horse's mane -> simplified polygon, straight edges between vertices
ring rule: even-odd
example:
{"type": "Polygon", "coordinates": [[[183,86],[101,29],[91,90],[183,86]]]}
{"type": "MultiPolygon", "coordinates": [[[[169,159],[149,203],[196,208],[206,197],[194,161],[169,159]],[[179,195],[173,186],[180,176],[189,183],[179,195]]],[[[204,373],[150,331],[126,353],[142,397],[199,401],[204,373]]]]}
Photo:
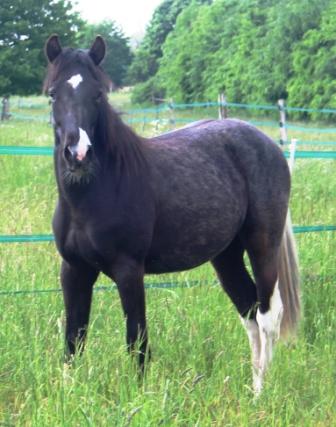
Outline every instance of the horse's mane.
{"type": "Polygon", "coordinates": [[[142,138],[139,136],[126,124],[122,120],[119,113],[117,113],[109,103],[106,96],[104,96],[100,104],[100,108],[98,118],[98,122],[96,128],[96,138],[107,147],[107,152],[112,154],[113,161],[120,173],[124,170],[129,175],[137,174],[141,170],[146,170],[146,159],[143,150],[142,138]]]}
{"type": "Polygon", "coordinates": [[[113,154],[113,162],[117,162],[117,170],[121,171],[125,170],[127,174],[136,174],[141,168],[146,170],[145,159],[142,147],[143,138],[139,136],[127,125],[122,120],[119,113],[115,111],[109,103],[107,95],[112,85],[111,81],[104,72],[101,67],[95,65],[86,50],[65,48],[59,56],[48,67],[47,74],[42,88],[45,94],[52,86],[54,82],[76,65],[80,65],[86,68],[94,79],[99,83],[103,91],[102,98],[99,104],[99,113],[95,133],[95,137],[99,143],[105,147],[107,154],[113,154]]]}

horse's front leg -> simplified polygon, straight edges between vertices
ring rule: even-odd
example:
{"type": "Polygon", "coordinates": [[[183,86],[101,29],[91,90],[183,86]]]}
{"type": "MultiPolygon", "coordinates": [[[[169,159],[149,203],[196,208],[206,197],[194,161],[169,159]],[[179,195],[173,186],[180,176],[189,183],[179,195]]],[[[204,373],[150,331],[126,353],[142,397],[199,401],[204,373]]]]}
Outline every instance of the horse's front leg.
{"type": "Polygon", "coordinates": [[[93,285],[98,276],[98,272],[85,264],[71,265],[63,260],[61,271],[61,279],[66,316],[65,340],[66,344],[66,360],[70,360],[78,348],[80,352],[84,350],[84,344],[86,336],[91,304],[93,285]]]}
{"type": "Polygon", "coordinates": [[[117,262],[114,263],[112,276],[117,285],[126,321],[126,339],[128,351],[134,354],[136,341],[140,341],[138,349],[139,355],[139,367],[143,373],[144,369],[146,356],[150,357],[150,351],[148,347],[148,339],[146,321],[144,283],[144,268],[143,264],[138,262],[131,258],[123,256],[119,258],[117,262]]]}

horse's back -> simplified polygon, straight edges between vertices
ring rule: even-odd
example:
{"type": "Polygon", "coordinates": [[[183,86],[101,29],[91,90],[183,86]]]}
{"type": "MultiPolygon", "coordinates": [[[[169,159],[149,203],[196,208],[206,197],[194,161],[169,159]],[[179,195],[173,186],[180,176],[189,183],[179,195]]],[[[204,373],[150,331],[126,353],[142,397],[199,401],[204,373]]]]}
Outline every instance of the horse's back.
{"type": "Polygon", "coordinates": [[[230,146],[233,151],[239,150],[240,157],[250,155],[254,152],[260,157],[261,155],[282,157],[280,148],[275,144],[273,140],[254,126],[244,121],[236,119],[215,120],[210,119],[193,122],[179,129],[173,130],[152,138],[148,140],[149,143],[161,146],[169,146],[175,149],[185,149],[189,150],[191,146],[194,148],[198,147],[209,153],[213,149],[218,149],[222,151],[225,146],[228,150],[230,146]]]}
{"type": "Polygon", "coordinates": [[[166,176],[171,176],[178,169],[183,168],[186,175],[194,176],[199,173],[203,174],[210,170],[220,175],[228,171],[241,175],[252,192],[255,186],[260,187],[265,180],[276,190],[280,188],[289,192],[289,172],[287,163],[281,150],[273,140],[255,127],[243,121],[235,119],[227,119],[225,120],[207,120],[199,121],[174,131],[163,134],[148,141],[150,162],[154,167],[167,172],[166,176]]]}

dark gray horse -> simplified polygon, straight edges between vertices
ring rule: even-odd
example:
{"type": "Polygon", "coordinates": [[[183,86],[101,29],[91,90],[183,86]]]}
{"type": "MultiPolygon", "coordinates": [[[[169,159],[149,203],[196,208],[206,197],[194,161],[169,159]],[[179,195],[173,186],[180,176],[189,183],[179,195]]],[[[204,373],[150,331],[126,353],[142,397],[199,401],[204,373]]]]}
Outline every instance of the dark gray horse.
{"type": "Polygon", "coordinates": [[[126,318],[128,347],[131,352],[139,338],[139,362],[142,369],[148,354],[144,286],[144,274],[180,271],[211,261],[225,290],[235,305],[247,330],[251,345],[255,391],[260,392],[264,373],[272,355],[273,344],[282,329],[294,329],[299,315],[298,276],[291,227],[286,221],[290,188],[290,174],[283,154],[276,144],[253,126],[238,120],[205,120],[152,139],[141,138],[125,125],[106,100],[109,81],[99,66],[105,55],[105,45],[102,37],[97,37],[90,50],[61,49],[58,37],[54,35],[46,42],[46,54],[50,64],[44,86],[52,99],[55,136],[55,169],[59,198],[53,222],[57,247],[63,259],[61,276],[66,312],[66,339],[68,355],[74,355],[77,346],[83,348],[89,317],[93,285],[99,273],[103,272],[116,282],[126,318]],[[245,267],[243,257],[246,250],[253,270],[254,281],[245,267]]]}

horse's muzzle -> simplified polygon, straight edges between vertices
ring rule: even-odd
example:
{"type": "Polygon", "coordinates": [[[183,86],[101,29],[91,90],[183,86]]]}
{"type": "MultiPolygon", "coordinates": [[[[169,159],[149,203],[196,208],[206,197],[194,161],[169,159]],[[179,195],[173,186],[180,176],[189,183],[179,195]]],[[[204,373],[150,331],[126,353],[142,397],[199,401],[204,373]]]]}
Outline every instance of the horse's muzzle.
{"type": "Polygon", "coordinates": [[[79,127],[78,129],[73,129],[66,133],[66,138],[64,152],[64,157],[67,162],[71,166],[78,168],[86,159],[90,157],[91,150],[92,146],[90,139],[86,131],[79,127]]]}
{"type": "Polygon", "coordinates": [[[82,167],[84,163],[85,163],[90,159],[91,155],[91,150],[92,152],[91,146],[87,146],[84,150],[82,146],[81,148],[80,143],[76,144],[67,145],[64,150],[64,157],[70,169],[77,169],[82,167]]]}

